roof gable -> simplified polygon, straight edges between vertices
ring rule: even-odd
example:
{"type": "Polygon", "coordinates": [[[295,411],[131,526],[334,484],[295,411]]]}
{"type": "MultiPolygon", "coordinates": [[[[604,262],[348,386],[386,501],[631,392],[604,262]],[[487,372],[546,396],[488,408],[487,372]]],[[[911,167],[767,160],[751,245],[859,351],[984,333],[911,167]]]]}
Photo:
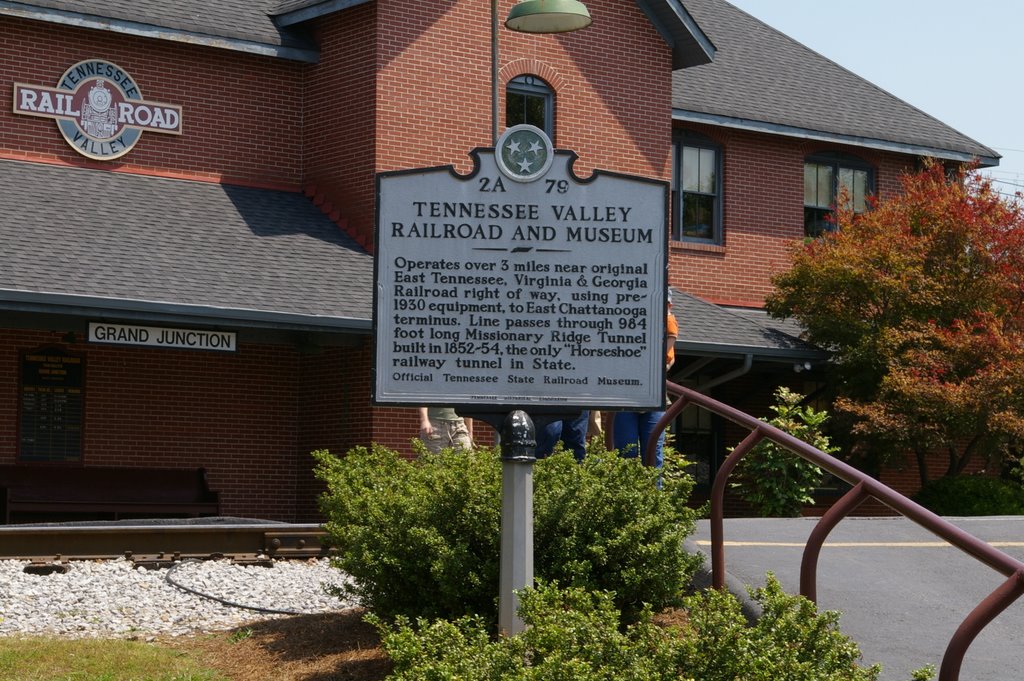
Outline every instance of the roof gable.
{"type": "Polygon", "coordinates": [[[713,60],[715,53],[715,46],[679,0],[636,0],[637,4],[646,15],[665,40],[672,50],[673,63],[672,68],[676,70],[709,63],[713,60]]]}

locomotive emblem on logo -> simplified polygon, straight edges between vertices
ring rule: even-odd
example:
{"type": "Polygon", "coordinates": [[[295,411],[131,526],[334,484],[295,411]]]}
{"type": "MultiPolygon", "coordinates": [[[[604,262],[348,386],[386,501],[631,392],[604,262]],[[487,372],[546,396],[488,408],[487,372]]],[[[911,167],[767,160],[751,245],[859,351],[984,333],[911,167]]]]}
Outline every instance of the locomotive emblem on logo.
{"type": "Polygon", "coordinates": [[[91,88],[81,112],[80,124],[87,134],[97,139],[108,139],[113,137],[116,126],[116,114],[112,106],[112,97],[109,89],[105,87],[102,80],[98,80],[91,88]]]}
{"type": "Polygon", "coordinates": [[[139,140],[143,131],[181,135],[181,107],[144,100],[137,84],[125,70],[112,63],[102,60],[88,60],[73,65],[62,75],[56,88],[16,83],[14,87],[14,113],[55,119],[62,136],[79,153],[92,159],[113,160],[129,152],[139,140]]]}

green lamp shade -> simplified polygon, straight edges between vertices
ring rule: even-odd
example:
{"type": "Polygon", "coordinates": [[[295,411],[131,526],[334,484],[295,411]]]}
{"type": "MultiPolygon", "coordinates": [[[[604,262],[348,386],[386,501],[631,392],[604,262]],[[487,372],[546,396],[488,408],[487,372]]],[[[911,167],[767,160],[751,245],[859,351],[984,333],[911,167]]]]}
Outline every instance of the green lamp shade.
{"type": "Polygon", "coordinates": [[[524,0],[513,7],[505,23],[506,27],[512,30],[530,33],[558,33],[569,32],[585,28],[591,24],[592,20],[586,6],[577,0],[524,0]]]}

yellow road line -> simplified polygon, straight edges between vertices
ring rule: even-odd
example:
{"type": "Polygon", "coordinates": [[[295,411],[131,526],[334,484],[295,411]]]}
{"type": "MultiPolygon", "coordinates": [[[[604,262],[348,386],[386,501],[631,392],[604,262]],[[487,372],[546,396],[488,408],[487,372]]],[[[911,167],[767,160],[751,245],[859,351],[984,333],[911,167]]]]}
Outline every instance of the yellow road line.
{"type": "MultiPolygon", "coordinates": [[[[932,542],[916,541],[918,542],[825,542],[824,547],[851,548],[934,548],[953,547],[953,545],[946,542],[937,541],[932,542]]],[[[807,542],[780,542],[758,541],[727,541],[722,542],[725,547],[784,547],[803,548],[807,542]]],[[[1017,548],[1024,547],[1024,542],[1014,541],[985,542],[993,547],[1002,548],[1017,548]]],[[[711,542],[707,540],[696,540],[696,544],[702,546],[710,546],[711,542]]]]}

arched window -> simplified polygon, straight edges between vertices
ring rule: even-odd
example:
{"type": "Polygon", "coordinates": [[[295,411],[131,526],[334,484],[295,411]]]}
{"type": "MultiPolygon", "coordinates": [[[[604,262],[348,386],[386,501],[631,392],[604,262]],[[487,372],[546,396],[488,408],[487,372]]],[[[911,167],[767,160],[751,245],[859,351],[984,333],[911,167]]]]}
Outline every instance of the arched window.
{"type": "Polygon", "coordinates": [[[506,128],[521,124],[530,124],[544,131],[550,139],[554,140],[554,94],[549,85],[539,77],[529,74],[517,76],[508,83],[506,93],[506,128]]]}
{"type": "Polygon", "coordinates": [[[824,231],[834,229],[833,213],[838,196],[844,195],[855,212],[864,212],[868,206],[867,198],[874,193],[874,169],[867,163],[850,155],[833,152],[827,152],[809,156],[805,159],[804,172],[804,228],[806,237],[817,237],[824,231]]]}
{"type": "Polygon", "coordinates": [[[708,138],[692,132],[684,131],[674,135],[672,186],[672,236],[673,240],[718,244],[722,243],[721,147],[708,138]]]}

